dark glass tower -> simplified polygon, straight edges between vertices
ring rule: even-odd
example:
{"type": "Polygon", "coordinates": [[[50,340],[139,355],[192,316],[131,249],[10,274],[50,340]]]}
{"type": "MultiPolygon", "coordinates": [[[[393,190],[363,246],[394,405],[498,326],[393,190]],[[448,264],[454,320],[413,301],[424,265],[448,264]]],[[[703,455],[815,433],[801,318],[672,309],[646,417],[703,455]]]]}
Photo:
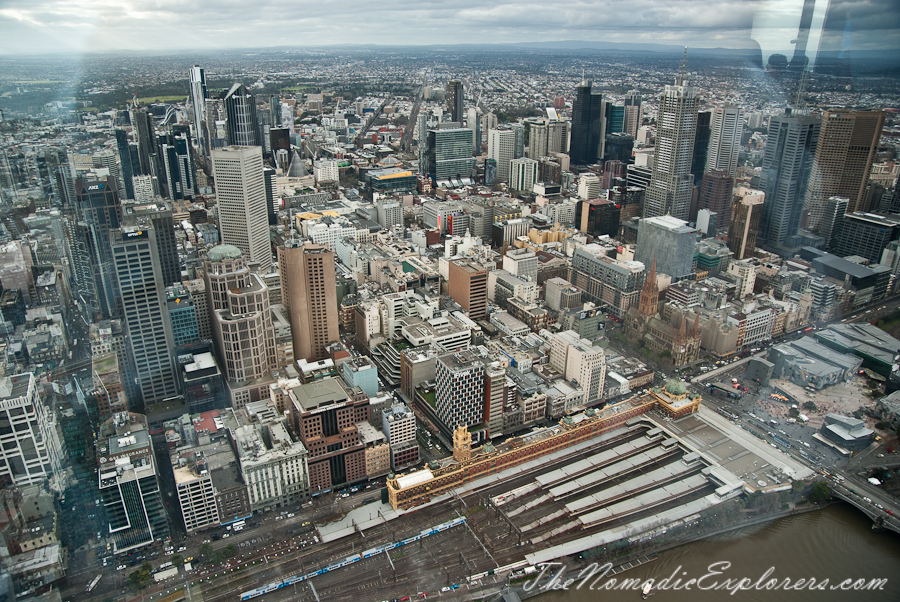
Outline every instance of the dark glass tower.
{"type": "Polygon", "coordinates": [[[596,163],[602,135],[604,118],[603,111],[602,95],[591,93],[592,81],[584,79],[577,88],[573,111],[570,152],[571,164],[586,165],[596,163]]]}
{"type": "Polygon", "coordinates": [[[259,124],[254,97],[247,88],[240,84],[234,84],[230,90],[223,96],[227,117],[227,124],[226,124],[228,144],[234,146],[261,146],[259,138],[259,124]]]}

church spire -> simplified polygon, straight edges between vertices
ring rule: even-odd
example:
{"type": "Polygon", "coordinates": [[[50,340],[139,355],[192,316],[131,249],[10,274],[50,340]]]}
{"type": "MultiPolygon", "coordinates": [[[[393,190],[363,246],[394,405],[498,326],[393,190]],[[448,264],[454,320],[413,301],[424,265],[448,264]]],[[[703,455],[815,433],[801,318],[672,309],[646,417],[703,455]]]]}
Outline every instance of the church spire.
{"type": "Polygon", "coordinates": [[[658,311],[658,306],[659,292],[656,275],[656,258],[654,255],[650,271],[647,276],[642,288],[639,301],[639,312],[645,316],[654,316],[658,311]]]}
{"type": "Polygon", "coordinates": [[[695,337],[700,335],[700,327],[699,314],[696,314],[694,322],[691,331],[691,337],[695,337]]]}

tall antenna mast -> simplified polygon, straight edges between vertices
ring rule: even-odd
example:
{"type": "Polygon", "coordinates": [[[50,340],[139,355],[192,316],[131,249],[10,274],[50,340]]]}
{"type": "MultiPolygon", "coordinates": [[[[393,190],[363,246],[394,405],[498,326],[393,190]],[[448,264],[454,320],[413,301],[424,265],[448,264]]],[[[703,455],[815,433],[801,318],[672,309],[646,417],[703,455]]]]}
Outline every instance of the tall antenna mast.
{"type": "Polygon", "coordinates": [[[683,58],[681,66],[681,76],[682,80],[684,80],[686,73],[687,48],[685,45],[683,58]]]}
{"type": "Polygon", "coordinates": [[[806,85],[809,72],[806,68],[804,68],[801,75],[798,85],[796,97],[795,102],[795,108],[800,109],[806,104],[801,104],[806,85]]]}

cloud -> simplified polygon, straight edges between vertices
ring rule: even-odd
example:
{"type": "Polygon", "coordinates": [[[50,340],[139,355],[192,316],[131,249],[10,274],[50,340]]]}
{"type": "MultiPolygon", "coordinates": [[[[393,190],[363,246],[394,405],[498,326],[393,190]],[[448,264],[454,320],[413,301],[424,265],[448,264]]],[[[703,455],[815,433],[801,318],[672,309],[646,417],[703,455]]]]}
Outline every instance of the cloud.
{"type": "MultiPolygon", "coordinates": [[[[9,54],[41,52],[250,47],[287,45],[483,43],[570,40],[653,42],[663,41],[694,46],[743,45],[757,23],[765,23],[766,32],[778,39],[795,37],[801,0],[577,0],[556,4],[540,0],[426,0],[419,2],[388,0],[378,3],[347,0],[339,4],[306,0],[263,0],[253,3],[242,0],[85,0],[78,2],[53,0],[4,0],[0,15],[0,53],[9,54]]],[[[832,0],[854,15],[854,25],[859,31],[878,30],[884,45],[900,44],[898,13],[894,0],[832,0]]]]}

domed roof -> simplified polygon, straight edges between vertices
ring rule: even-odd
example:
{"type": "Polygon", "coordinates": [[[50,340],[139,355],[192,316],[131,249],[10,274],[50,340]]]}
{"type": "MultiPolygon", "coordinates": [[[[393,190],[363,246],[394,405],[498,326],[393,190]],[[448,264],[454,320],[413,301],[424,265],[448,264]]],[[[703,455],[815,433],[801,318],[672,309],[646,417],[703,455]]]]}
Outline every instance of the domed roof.
{"type": "Polygon", "coordinates": [[[685,384],[680,380],[674,378],[670,378],[666,383],[665,388],[668,393],[674,395],[683,395],[687,393],[687,388],[685,384]]]}
{"type": "Polygon", "coordinates": [[[219,262],[228,259],[236,259],[242,257],[242,251],[235,246],[227,244],[220,244],[209,250],[207,254],[207,259],[211,262],[219,262]]]}

